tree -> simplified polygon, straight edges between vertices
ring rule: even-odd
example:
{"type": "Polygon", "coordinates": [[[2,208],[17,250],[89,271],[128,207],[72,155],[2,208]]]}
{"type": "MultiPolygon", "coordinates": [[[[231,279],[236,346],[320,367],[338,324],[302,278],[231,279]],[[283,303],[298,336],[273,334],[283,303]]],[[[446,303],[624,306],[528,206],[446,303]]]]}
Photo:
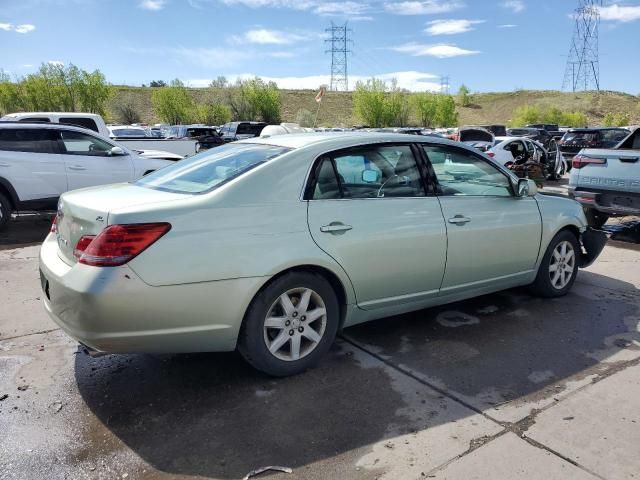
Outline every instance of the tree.
{"type": "Polygon", "coordinates": [[[469,107],[471,104],[471,100],[470,91],[466,85],[462,84],[459,89],[458,94],[458,104],[463,107],[469,107]]]}
{"type": "Polygon", "coordinates": [[[198,123],[202,123],[208,125],[223,125],[231,120],[231,111],[228,106],[216,103],[208,103],[195,106],[195,118],[198,123]]]}
{"type": "Polygon", "coordinates": [[[166,85],[166,83],[162,80],[154,80],[150,82],[149,86],[153,88],[158,88],[165,87],[166,85]]]}
{"type": "Polygon", "coordinates": [[[376,128],[385,127],[388,116],[386,112],[386,104],[385,100],[386,84],[383,80],[372,78],[365,82],[359,81],[356,84],[356,88],[353,94],[353,107],[355,116],[362,120],[366,125],[376,128]]]}
{"type": "Polygon", "coordinates": [[[407,93],[398,87],[396,79],[392,79],[390,90],[386,95],[385,100],[385,124],[389,126],[400,127],[408,125],[410,109],[407,93]]]}
{"type": "Polygon", "coordinates": [[[220,89],[225,88],[228,86],[228,82],[226,77],[224,76],[218,76],[216,79],[212,80],[209,86],[212,88],[220,89]]]}
{"type": "Polygon", "coordinates": [[[78,85],[79,101],[82,111],[86,112],[97,113],[104,116],[106,103],[113,94],[113,88],[107,83],[104,75],[97,69],[92,72],[81,71],[80,74],[81,79],[78,85]]]}
{"type": "Polygon", "coordinates": [[[22,109],[22,100],[18,83],[12,82],[8,74],[7,74],[2,70],[0,70],[0,115],[17,112],[22,109]]]}
{"type": "Polygon", "coordinates": [[[438,110],[438,95],[430,92],[423,92],[412,95],[412,102],[416,110],[417,110],[420,121],[420,126],[425,127],[433,127],[435,126],[438,110]]]}
{"type": "Polygon", "coordinates": [[[603,122],[604,126],[611,127],[621,127],[629,125],[631,123],[630,119],[630,115],[627,113],[612,113],[610,112],[605,115],[603,122]]]}
{"type": "Polygon", "coordinates": [[[296,123],[303,127],[313,127],[315,122],[315,115],[310,111],[306,109],[301,109],[297,111],[295,118],[296,123]]]}
{"type": "Polygon", "coordinates": [[[438,108],[436,118],[437,125],[441,127],[455,127],[458,123],[458,114],[456,111],[456,106],[455,101],[452,96],[441,94],[438,97],[438,108]]]}
{"type": "Polygon", "coordinates": [[[115,115],[116,120],[124,124],[140,123],[140,115],[133,95],[129,92],[124,92],[114,99],[111,109],[115,115]]]}
{"type": "Polygon", "coordinates": [[[152,102],[153,108],[158,117],[163,121],[173,125],[180,124],[188,122],[194,111],[194,103],[185,86],[179,79],[174,79],[169,85],[155,89],[152,94],[152,102]]]}
{"type": "Polygon", "coordinates": [[[279,90],[275,82],[264,82],[261,78],[255,77],[256,78],[243,80],[238,79],[233,87],[227,88],[227,99],[232,112],[233,117],[237,120],[261,120],[265,122],[274,124],[280,123],[281,111],[281,100],[279,90]]]}

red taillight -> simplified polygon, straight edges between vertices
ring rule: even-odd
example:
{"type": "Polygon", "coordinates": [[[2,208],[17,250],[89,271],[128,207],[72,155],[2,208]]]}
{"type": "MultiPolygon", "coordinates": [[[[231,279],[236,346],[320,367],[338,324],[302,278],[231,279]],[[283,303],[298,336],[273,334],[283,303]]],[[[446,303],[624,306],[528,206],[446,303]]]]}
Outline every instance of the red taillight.
{"type": "Polygon", "coordinates": [[[602,158],[595,158],[582,155],[576,155],[572,161],[572,168],[579,169],[587,165],[600,164],[606,164],[606,159],[602,158]]]}
{"type": "Polygon", "coordinates": [[[77,259],[81,259],[80,258],[90,244],[96,237],[95,235],[85,235],[80,238],[74,250],[74,255],[77,259]]]}
{"type": "Polygon", "coordinates": [[[73,254],[80,253],[79,263],[94,266],[120,266],[130,261],[154,243],[171,229],[171,225],[167,223],[152,223],[148,224],[138,224],[112,225],[108,227],[95,237],[89,236],[83,236],[79,241],[73,254]]]}
{"type": "Polygon", "coordinates": [[[57,231],[57,225],[58,215],[54,216],[50,229],[51,234],[52,233],[56,233],[57,231]]]}
{"type": "Polygon", "coordinates": [[[488,151],[487,154],[489,157],[493,158],[495,157],[495,153],[490,151],[488,151]]]}

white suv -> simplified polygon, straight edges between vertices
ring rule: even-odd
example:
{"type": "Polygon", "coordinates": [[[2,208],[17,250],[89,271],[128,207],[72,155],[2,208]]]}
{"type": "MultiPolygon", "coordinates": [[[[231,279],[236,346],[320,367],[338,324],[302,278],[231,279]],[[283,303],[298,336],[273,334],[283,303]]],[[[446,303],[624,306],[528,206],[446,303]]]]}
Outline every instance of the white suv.
{"type": "Polygon", "coordinates": [[[65,191],[104,184],[133,181],[146,174],[175,162],[171,160],[145,158],[87,129],[68,125],[18,122],[0,122],[0,229],[6,225],[14,211],[52,210],[56,208],[58,197],[65,191]]]}

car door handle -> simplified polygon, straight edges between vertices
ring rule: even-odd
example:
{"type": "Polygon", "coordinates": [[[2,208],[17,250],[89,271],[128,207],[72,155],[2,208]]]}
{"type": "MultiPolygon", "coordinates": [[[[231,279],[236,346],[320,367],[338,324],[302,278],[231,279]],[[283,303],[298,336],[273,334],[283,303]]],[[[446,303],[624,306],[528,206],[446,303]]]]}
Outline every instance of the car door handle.
{"type": "Polygon", "coordinates": [[[640,161],[640,157],[621,157],[618,159],[622,162],[629,163],[633,163],[638,162],[639,159],[640,161]]]}
{"type": "Polygon", "coordinates": [[[457,215],[454,217],[449,219],[448,222],[452,224],[461,225],[471,222],[471,219],[462,215],[457,215]]]}
{"type": "Polygon", "coordinates": [[[88,168],[81,166],[77,165],[73,165],[68,167],[71,170],[82,171],[87,169],[88,168]]]}
{"type": "Polygon", "coordinates": [[[338,222],[332,222],[331,224],[322,226],[320,227],[320,231],[324,233],[343,233],[352,230],[353,226],[343,224],[338,222]]]}

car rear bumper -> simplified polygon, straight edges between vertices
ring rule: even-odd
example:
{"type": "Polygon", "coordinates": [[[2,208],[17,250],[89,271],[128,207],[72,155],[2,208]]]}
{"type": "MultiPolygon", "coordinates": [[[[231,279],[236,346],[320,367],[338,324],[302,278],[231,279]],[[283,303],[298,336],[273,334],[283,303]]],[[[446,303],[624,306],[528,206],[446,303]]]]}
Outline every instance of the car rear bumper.
{"type": "Polygon", "coordinates": [[[596,230],[592,228],[588,228],[581,234],[581,241],[583,248],[580,261],[580,268],[585,268],[591,265],[598,258],[605,246],[608,240],[607,235],[602,231],[596,230]]]}
{"type": "Polygon", "coordinates": [[[235,349],[239,331],[246,307],[265,280],[261,277],[155,287],[146,284],[127,266],[104,268],[93,267],[81,264],[69,265],[59,258],[57,243],[51,234],[45,241],[40,251],[40,269],[44,306],[53,321],[72,337],[96,352],[119,353],[167,353],[213,351],[229,351],[235,349]]]}
{"type": "Polygon", "coordinates": [[[627,192],[600,191],[573,186],[569,188],[569,197],[574,199],[584,206],[612,216],[617,215],[640,215],[640,194],[636,194],[627,192]]]}

